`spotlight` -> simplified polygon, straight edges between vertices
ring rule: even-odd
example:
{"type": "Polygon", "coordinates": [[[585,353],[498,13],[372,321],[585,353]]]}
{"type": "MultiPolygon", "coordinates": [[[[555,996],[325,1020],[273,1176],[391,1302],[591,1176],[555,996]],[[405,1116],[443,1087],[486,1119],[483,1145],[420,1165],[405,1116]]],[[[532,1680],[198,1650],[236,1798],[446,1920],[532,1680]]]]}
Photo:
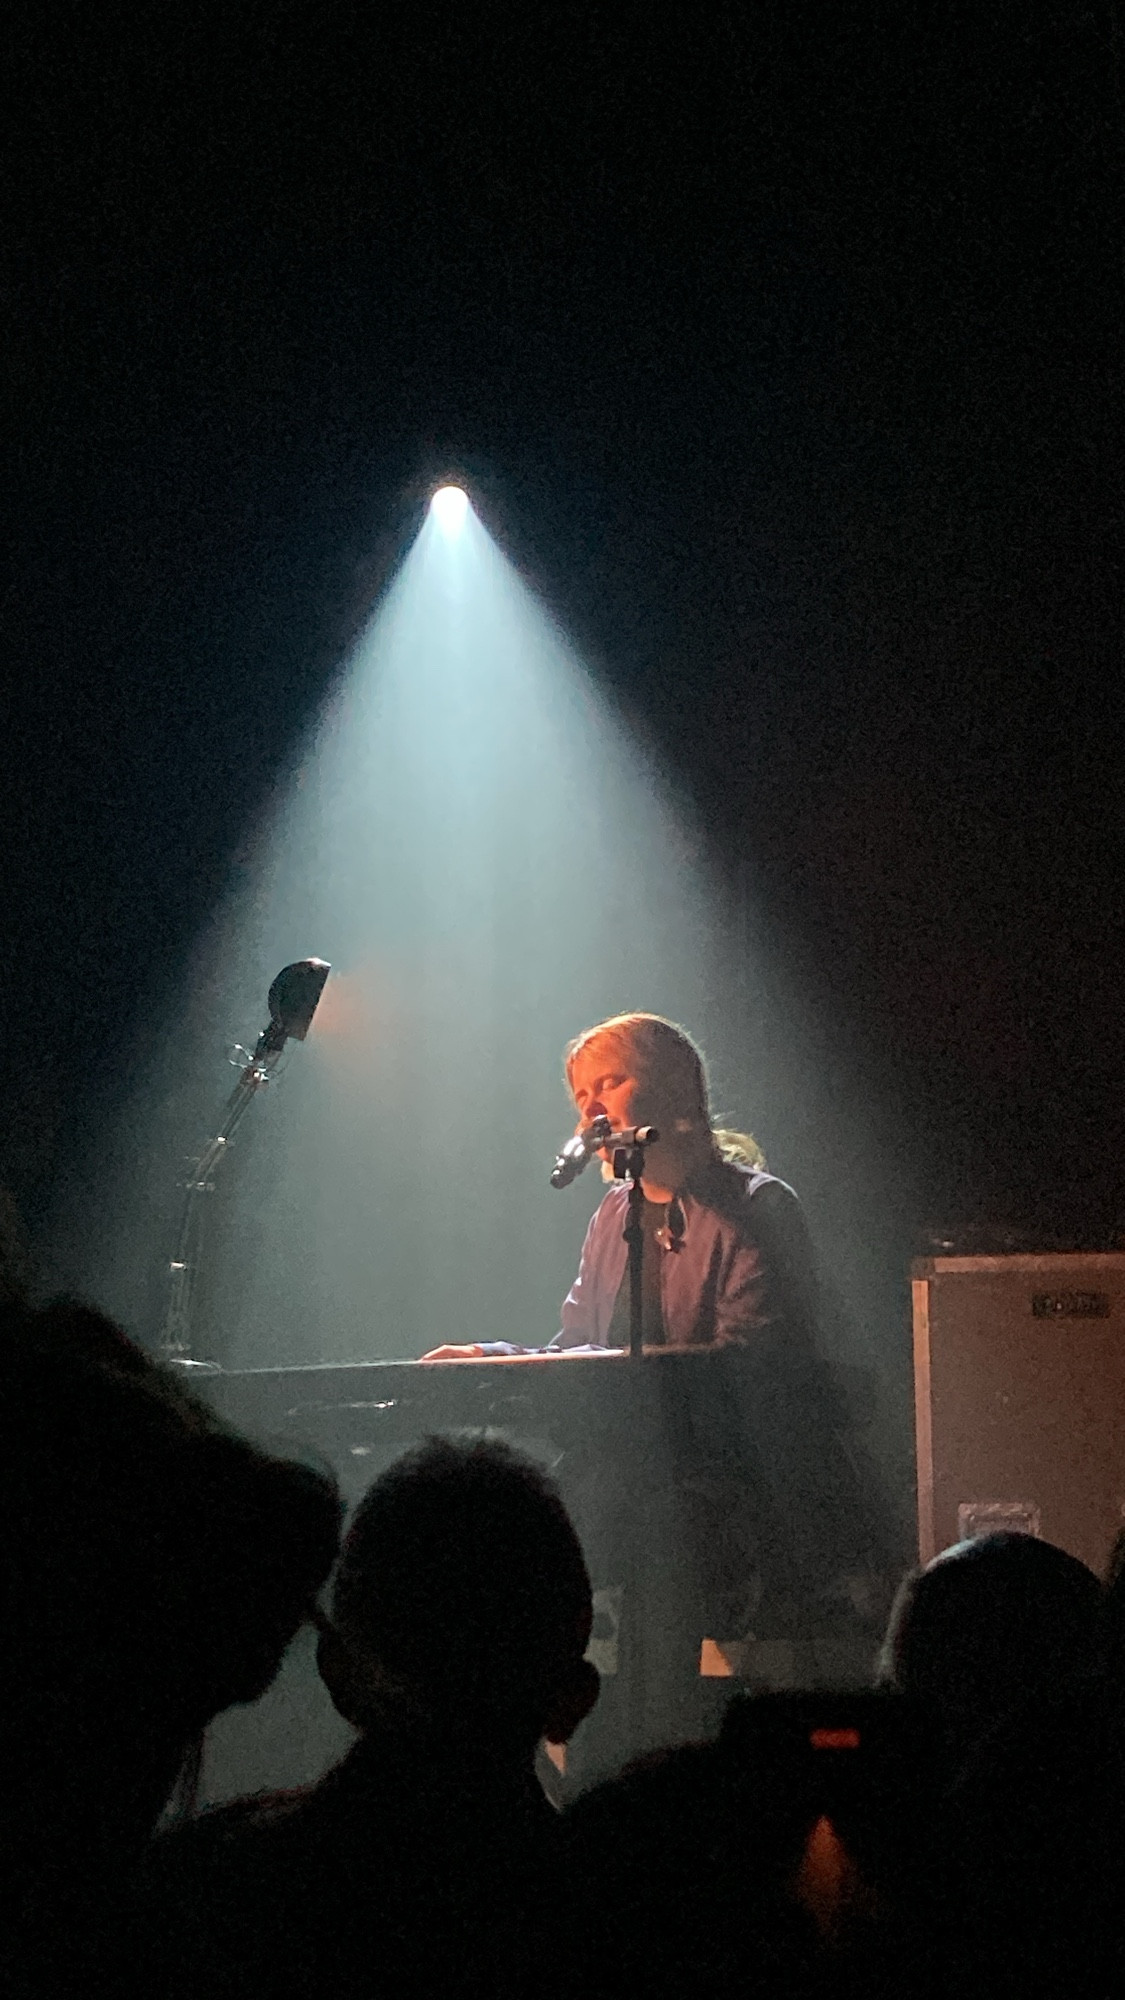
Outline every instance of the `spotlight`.
{"type": "Polygon", "coordinates": [[[455,535],[460,530],[469,506],[468,495],[459,487],[452,484],[439,488],[434,494],[431,501],[431,509],[441,527],[447,535],[455,535]]]}

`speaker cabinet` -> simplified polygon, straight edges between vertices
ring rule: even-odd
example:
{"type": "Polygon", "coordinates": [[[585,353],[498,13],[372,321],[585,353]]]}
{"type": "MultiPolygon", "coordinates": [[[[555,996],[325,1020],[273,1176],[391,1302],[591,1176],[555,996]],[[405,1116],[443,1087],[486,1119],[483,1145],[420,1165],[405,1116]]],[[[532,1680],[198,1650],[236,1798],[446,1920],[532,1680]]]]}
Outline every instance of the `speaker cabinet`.
{"type": "Polygon", "coordinates": [[[912,1268],[919,1547],[922,1562],[958,1540],[1002,1526],[1042,1535],[1102,1573],[1116,1534],[1125,1522],[1125,1253],[1100,1253],[943,1256],[918,1261],[912,1268]]]}

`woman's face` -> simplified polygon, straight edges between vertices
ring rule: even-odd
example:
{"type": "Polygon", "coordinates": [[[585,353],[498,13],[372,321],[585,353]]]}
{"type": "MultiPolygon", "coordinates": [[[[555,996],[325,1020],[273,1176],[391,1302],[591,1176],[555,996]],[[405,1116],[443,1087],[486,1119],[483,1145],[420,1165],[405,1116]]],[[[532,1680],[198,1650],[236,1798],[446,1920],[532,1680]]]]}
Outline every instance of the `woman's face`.
{"type": "MultiPolygon", "coordinates": [[[[646,1152],[645,1183],[655,1190],[678,1190],[698,1158],[701,1131],[709,1141],[708,1127],[684,1119],[672,1087],[679,1079],[641,1074],[636,1052],[625,1037],[599,1037],[584,1046],[570,1067],[570,1085],[578,1115],[578,1130],[583,1130],[599,1116],[607,1117],[614,1131],[627,1131],[639,1125],[655,1125],[660,1137],[646,1152]]],[[[601,1148],[603,1178],[611,1178],[612,1149],[601,1148]]]]}
{"type": "Polygon", "coordinates": [[[580,1051],[571,1068],[570,1083],[581,1131],[599,1117],[606,1117],[614,1131],[624,1130],[654,1119],[651,1090],[643,1087],[637,1076],[633,1053],[624,1041],[596,1038],[580,1051]]]}

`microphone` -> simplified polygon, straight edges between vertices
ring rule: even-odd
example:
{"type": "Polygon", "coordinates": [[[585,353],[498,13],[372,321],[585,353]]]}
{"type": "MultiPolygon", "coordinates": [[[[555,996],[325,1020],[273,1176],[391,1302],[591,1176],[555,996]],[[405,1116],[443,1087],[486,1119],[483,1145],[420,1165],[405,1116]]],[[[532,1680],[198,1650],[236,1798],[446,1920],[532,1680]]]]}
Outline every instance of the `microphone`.
{"type": "Polygon", "coordinates": [[[610,1121],[604,1116],[595,1120],[586,1128],[569,1139],[558,1154],[550,1178],[551,1187],[560,1189],[569,1186],[584,1170],[593,1154],[606,1144],[612,1135],[610,1121]]]}
{"type": "Polygon", "coordinates": [[[561,1189],[569,1186],[584,1170],[593,1154],[604,1149],[632,1149],[654,1143],[660,1135],[654,1126],[637,1127],[614,1133],[608,1118],[603,1116],[593,1121],[590,1126],[572,1137],[561,1149],[550,1177],[550,1186],[561,1189]]]}

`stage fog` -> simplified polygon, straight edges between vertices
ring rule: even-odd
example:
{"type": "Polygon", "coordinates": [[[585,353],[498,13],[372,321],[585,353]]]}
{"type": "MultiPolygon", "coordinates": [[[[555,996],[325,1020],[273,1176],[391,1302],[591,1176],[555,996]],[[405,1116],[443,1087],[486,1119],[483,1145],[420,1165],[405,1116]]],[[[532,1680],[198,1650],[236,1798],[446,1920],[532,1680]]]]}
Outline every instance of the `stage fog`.
{"type": "Polygon", "coordinates": [[[207,1201],[196,1298],[195,1354],[232,1367],[415,1355],[437,1342],[490,1338],[549,1340],[600,1187],[596,1168],[565,1194],[547,1183],[556,1147],[574,1126],[560,1067],[564,1041],[605,1013],[641,1006],[686,1022],[711,1056],[718,1108],[732,1121],[754,1125],[783,1176],[798,1165],[771,1144],[786,1118],[744,905],[705,860],[691,817],[473,513],[433,511],[267,811],[257,811],[222,906],[182,963],[164,1020],[144,1023],[132,1096],[89,1184],[94,1224],[74,1255],[79,1285],[157,1343],[182,1181],[220,1121],[239,1056],[264,1026],[266,989],[284,963],[314,953],[334,966],[307,1043],[288,1047],[277,1078],[252,1106],[207,1201]]]}

